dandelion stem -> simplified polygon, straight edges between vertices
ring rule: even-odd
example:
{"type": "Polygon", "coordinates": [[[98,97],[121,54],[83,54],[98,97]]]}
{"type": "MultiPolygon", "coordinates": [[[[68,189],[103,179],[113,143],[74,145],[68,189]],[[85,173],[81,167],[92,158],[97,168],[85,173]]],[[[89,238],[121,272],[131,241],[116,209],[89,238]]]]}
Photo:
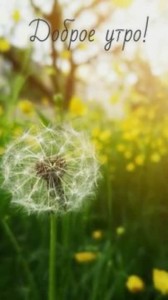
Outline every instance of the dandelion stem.
{"type": "Polygon", "coordinates": [[[56,219],[54,214],[51,214],[50,217],[50,246],[49,263],[49,300],[56,300],[56,219]]]}
{"type": "Polygon", "coordinates": [[[34,299],[39,299],[36,285],[34,281],[33,275],[32,274],[30,270],[26,260],[23,256],[22,254],[22,250],[11,229],[6,221],[7,220],[2,220],[2,222],[5,232],[13,246],[20,259],[20,261],[24,270],[25,274],[26,275],[28,280],[31,287],[32,294],[34,295],[34,299]]]}

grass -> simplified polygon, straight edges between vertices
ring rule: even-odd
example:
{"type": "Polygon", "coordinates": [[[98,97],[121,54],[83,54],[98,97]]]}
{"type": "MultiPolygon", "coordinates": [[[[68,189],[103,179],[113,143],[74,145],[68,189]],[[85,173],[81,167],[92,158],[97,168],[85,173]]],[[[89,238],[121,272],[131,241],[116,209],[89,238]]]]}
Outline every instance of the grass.
{"type": "MultiPolygon", "coordinates": [[[[155,289],[152,277],[153,269],[168,270],[168,242],[167,231],[168,209],[167,203],[168,195],[167,180],[168,176],[167,117],[164,113],[158,118],[157,107],[148,107],[148,111],[155,112],[155,119],[151,121],[145,108],[128,112],[125,119],[115,122],[108,119],[99,107],[89,111],[87,118],[80,119],[80,124],[74,120],[74,115],[67,113],[64,117],[74,123],[74,126],[87,131],[96,147],[99,160],[102,164],[101,169],[102,177],[98,185],[96,196],[81,212],[73,213],[57,218],[57,223],[53,218],[51,230],[52,242],[51,252],[49,252],[50,229],[49,216],[28,216],[22,212],[10,206],[10,194],[1,187],[0,194],[1,233],[0,254],[2,258],[0,266],[0,299],[4,300],[9,299],[48,299],[48,286],[50,281],[50,288],[49,299],[68,300],[110,300],[114,299],[124,300],[139,299],[143,300],[166,299],[163,295],[164,284],[168,284],[168,280],[162,283],[159,292],[155,289]],[[126,283],[129,276],[133,274],[139,276],[145,283],[145,289],[136,293],[126,288],[126,283]],[[86,257],[79,261],[75,258],[77,253],[82,256],[83,252],[93,254],[94,259],[89,261],[86,257]],[[92,238],[94,230],[99,230],[103,233],[99,239],[92,238]],[[144,157],[140,165],[136,164],[138,154],[144,157]],[[120,227],[124,229],[121,233],[116,229],[120,227]],[[56,278],[53,282],[48,278],[56,278]],[[47,267],[50,260],[50,268],[47,267]],[[99,120],[103,120],[101,125],[99,120]]],[[[12,136],[16,136],[28,126],[33,123],[33,119],[26,120],[27,115],[21,114],[19,120],[14,118],[9,121],[9,116],[17,108],[17,102],[23,81],[18,79],[19,85],[13,92],[12,103],[7,108],[2,101],[4,113],[0,121],[1,125],[0,146],[2,151],[12,136]]],[[[34,111],[33,118],[44,120],[44,116],[34,111]]],[[[49,121],[45,115],[46,124],[49,121]]]]}

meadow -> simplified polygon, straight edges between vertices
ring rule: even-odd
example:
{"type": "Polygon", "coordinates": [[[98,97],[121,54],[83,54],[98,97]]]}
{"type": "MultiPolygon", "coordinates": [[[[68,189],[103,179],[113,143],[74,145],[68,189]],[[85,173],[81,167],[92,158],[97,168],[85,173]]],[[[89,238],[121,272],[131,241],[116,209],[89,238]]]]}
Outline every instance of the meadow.
{"type": "MultiPolygon", "coordinates": [[[[136,83],[129,86],[125,82],[112,91],[110,98],[99,101],[95,99],[86,100],[83,93],[78,93],[75,89],[77,84],[75,80],[73,58],[73,51],[63,50],[59,53],[52,49],[52,66],[42,66],[34,62],[32,56],[32,49],[20,49],[10,44],[6,37],[0,37],[1,70],[0,79],[0,200],[0,212],[1,216],[0,227],[1,240],[0,247],[0,300],[14,299],[23,300],[35,299],[66,300],[131,300],[135,299],[148,300],[168,299],[168,237],[167,233],[168,217],[168,121],[167,108],[168,85],[165,77],[154,76],[147,62],[139,57],[134,57],[131,62],[119,57],[118,48],[114,54],[115,61],[112,68],[119,83],[123,82],[125,75],[134,71],[137,77],[136,83]],[[54,235],[55,241],[53,250],[56,261],[53,272],[54,276],[53,281],[55,296],[48,292],[50,276],[49,261],[51,255],[50,242],[50,212],[40,213],[28,213],[20,207],[12,205],[11,181],[4,189],[3,185],[5,174],[1,165],[9,144],[22,136],[31,129],[35,130],[41,126],[57,129],[61,124],[66,124],[78,131],[86,134],[95,150],[99,168],[99,174],[93,197],[88,198],[80,209],[61,214],[55,213],[54,226],[54,235]],[[104,104],[107,100],[109,109],[113,110],[114,106],[122,101],[122,117],[114,118],[110,116],[104,104]],[[53,64],[60,59],[71,62],[71,70],[68,74],[53,64]],[[120,64],[124,65],[123,69],[120,64]]],[[[19,11],[14,11],[13,16],[14,22],[19,22],[20,18],[19,11]]],[[[47,21],[51,22],[51,14],[47,21]]]]}

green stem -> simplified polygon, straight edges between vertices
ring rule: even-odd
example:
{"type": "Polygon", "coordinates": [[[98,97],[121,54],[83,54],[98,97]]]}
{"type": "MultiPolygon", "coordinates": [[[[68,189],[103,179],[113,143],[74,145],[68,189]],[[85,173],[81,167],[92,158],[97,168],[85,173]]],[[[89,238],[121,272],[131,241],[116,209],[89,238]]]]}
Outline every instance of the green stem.
{"type": "Polygon", "coordinates": [[[107,193],[108,209],[108,213],[109,223],[109,227],[111,230],[112,220],[112,186],[111,186],[112,184],[110,174],[108,169],[106,170],[107,174],[107,193]]]}
{"type": "Polygon", "coordinates": [[[32,293],[33,293],[35,298],[33,299],[37,299],[39,298],[38,296],[36,284],[35,285],[34,279],[28,265],[26,260],[25,259],[22,254],[22,250],[17,241],[11,229],[6,221],[7,220],[2,220],[2,222],[5,232],[14,248],[19,257],[23,268],[28,280],[31,287],[32,293]]]}
{"type": "Polygon", "coordinates": [[[52,300],[56,300],[56,219],[54,214],[51,214],[50,217],[50,246],[49,263],[49,298],[47,299],[52,300]]]}

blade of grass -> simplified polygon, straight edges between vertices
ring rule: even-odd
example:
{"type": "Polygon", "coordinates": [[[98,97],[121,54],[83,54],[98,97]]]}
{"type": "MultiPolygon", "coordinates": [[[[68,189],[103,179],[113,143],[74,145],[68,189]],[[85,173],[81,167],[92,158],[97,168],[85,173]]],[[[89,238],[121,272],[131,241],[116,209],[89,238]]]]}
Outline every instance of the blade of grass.
{"type": "Polygon", "coordinates": [[[39,299],[39,298],[36,285],[31,271],[27,262],[25,258],[23,257],[21,248],[11,229],[5,219],[1,221],[3,222],[2,223],[4,230],[15,250],[20,259],[22,266],[26,275],[28,281],[31,287],[32,292],[34,296],[34,299],[39,299]]]}

